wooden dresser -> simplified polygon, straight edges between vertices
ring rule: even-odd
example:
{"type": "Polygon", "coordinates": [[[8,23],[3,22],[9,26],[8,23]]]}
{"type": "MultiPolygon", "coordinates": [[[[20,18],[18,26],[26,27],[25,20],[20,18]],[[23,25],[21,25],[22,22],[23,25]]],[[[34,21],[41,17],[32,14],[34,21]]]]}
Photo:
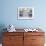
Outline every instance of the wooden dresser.
{"type": "Polygon", "coordinates": [[[45,34],[44,32],[3,32],[3,40],[2,45],[5,46],[44,46],[45,36],[44,38],[45,34]]]}

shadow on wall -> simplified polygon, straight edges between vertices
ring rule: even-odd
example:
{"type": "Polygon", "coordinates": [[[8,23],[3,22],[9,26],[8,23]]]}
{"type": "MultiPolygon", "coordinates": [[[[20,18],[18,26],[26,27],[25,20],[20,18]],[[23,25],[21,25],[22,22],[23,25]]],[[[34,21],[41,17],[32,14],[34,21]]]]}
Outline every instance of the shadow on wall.
{"type": "Polygon", "coordinates": [[[4,35],[1,33],[6,31],[7,30],[2,30],[7,27],[3,24],[0,24],[0,43],[2,43],[2,36],[4,35]]]}

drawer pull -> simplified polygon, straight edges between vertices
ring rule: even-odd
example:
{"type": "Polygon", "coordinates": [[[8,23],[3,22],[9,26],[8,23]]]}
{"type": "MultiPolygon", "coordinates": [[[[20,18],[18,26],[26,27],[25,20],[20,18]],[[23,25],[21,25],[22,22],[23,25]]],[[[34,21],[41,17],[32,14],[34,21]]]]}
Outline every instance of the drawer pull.
{"type": "Polygon", "coordinates": [[[13,40],[11,38],[8,39],[13,40]]]}
{"type": "Polygon", "coordinates": [[[37,39],[33,39],[31,40],[35,40],[37,39]]]}
{"type": "Polygon", "coordinates": [[[13,40],[13,38],[9,38],[9,40],[13,40]]]}

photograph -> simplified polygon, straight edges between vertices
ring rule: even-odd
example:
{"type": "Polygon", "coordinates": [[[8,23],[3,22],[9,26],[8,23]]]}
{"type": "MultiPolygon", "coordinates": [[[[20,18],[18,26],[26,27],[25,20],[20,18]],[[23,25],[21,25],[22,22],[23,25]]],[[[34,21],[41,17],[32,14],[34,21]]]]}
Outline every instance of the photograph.
{"type": "Polygon", "coordinates": [[[33,19],[34,13],[34,8],[28,7],[20,7],[16,9],[18,10],[17,13],[17,19],[33,19]]]}

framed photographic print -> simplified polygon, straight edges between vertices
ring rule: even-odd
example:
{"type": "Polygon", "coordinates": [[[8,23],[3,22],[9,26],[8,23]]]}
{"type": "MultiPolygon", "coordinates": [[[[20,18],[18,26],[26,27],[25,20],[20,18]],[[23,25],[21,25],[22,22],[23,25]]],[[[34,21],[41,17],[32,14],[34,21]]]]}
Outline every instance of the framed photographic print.
{"type": "Polygon", "coordinates": [[[18,8],[17,9],[17,19],[33,19],[34,17],[34,8],[30,7],[20,7],[18,8]]]}

